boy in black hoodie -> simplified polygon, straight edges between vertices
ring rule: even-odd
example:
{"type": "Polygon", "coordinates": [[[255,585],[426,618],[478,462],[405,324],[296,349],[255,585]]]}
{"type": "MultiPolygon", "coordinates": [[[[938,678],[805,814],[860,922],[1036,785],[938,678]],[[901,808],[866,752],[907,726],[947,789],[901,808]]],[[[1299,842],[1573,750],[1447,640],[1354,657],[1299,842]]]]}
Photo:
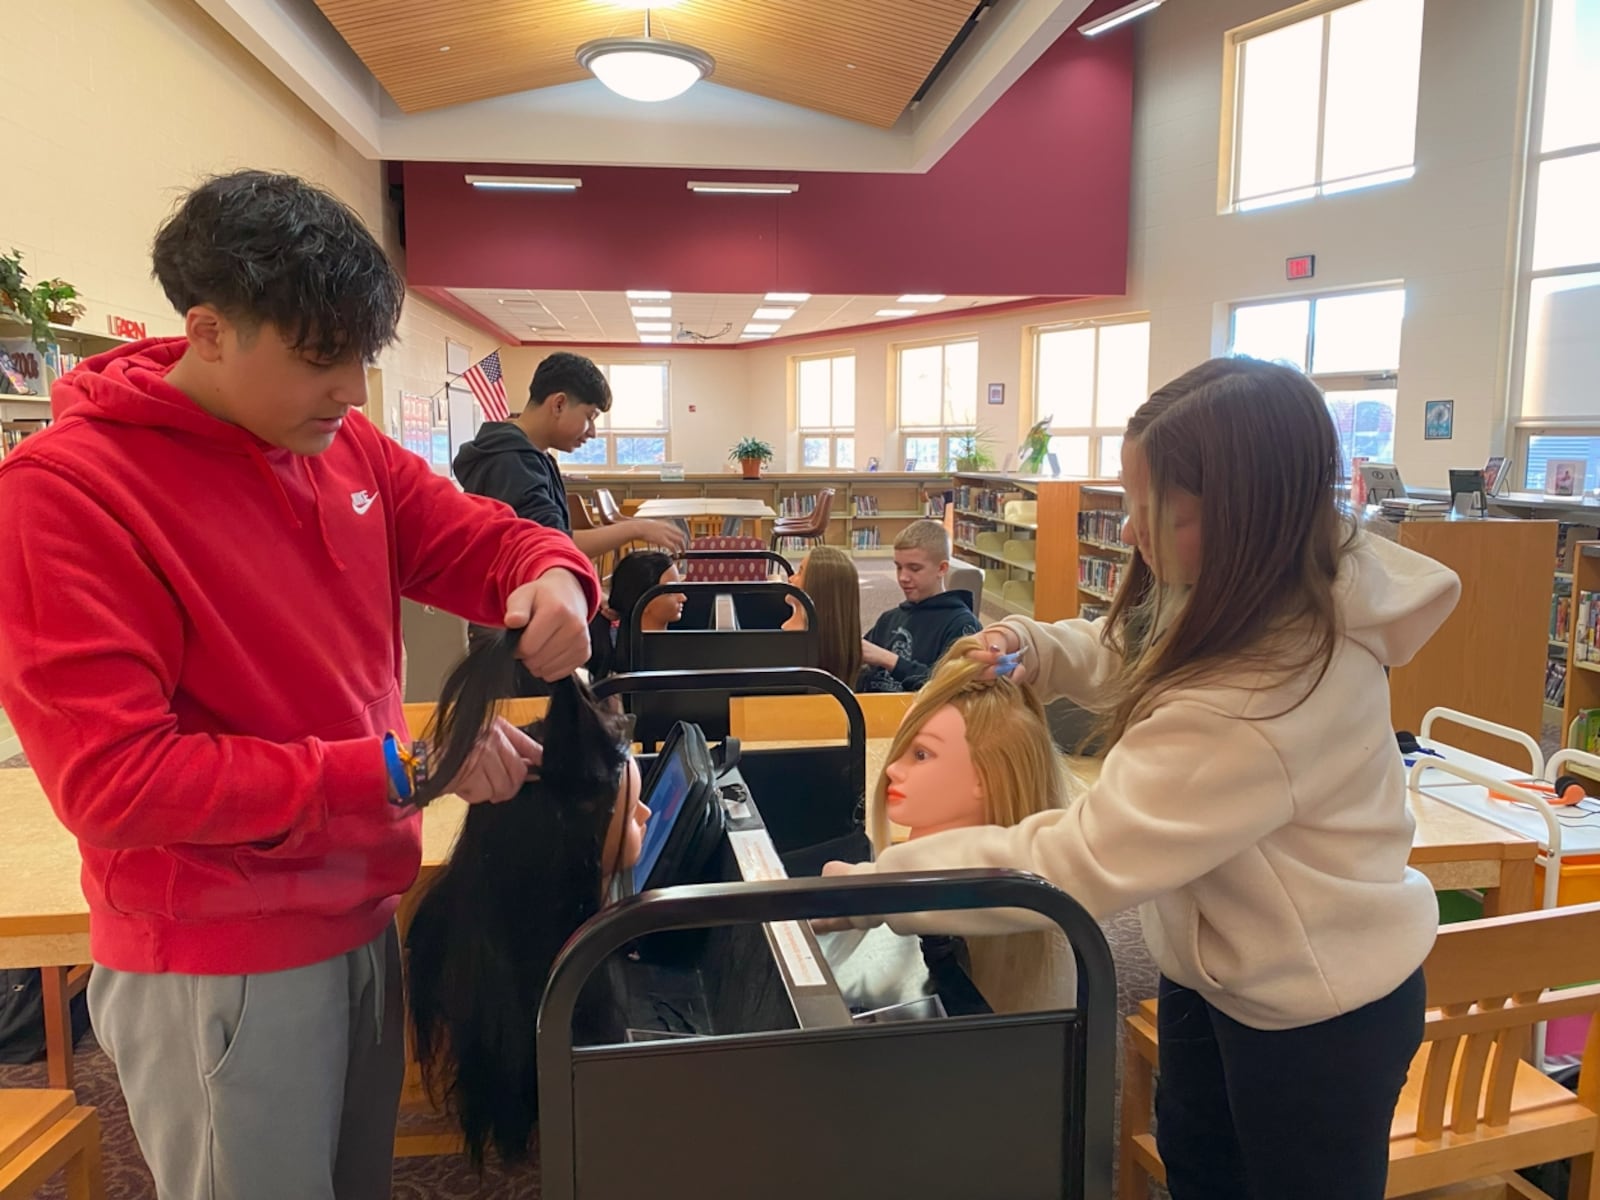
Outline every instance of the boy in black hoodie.
{"type": "Polygon", "coordinates": [[[948,531],[935,520],[917,520],[903,530],[893,546],[897,582],[906,598],[902,604],[881,614],[862,642],[864,668],[856,690],[863,692],[895,692],[919,690],[946,649],[960,637],[979,632],[982,626],[974,612],[974,596],[967,590],[946,591],[951,545],[948,531]]]}

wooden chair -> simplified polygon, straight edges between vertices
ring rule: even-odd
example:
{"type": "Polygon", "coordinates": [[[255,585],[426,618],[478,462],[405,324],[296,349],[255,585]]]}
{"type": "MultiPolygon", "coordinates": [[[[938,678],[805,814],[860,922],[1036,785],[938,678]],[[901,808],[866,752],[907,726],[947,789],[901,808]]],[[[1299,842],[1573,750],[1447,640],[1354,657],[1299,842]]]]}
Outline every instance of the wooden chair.
{"type": "MultiPolygon", "coordinates": [[[[1521,1168],[1566,1158],[1573,1160],[1569,1200],[1600,1200],[1600,1173],[1594,1168],[1600,1138],[1600,1022],[1591,1022],[1576,1096],[1527,1063],[1535,1023],[1600,1010],[1600,959],[1600,903],[1523,913],[1444,927],[1424,965],[1429,1009],[1423,1045],[1414,1059],[1392,1123],[1387,1198],[1487,1200],[1491,1197],[1550,1197],[1514,1173],[1521,1168]]],[[[1151,1130],[1152,1077],[1158,1058],[1156,1004],[1152,999],[1126,1020],[1119,1189],[1122,1200],[1145,1199],[1147,1178],[1166,1179],[1151,1130]]]]}
{"type": "Polygon", "coordinates": [[[75,1087],[74,1046],[71,1006],[73,999],[85,989],[91,969],[89,964],[69,967],[57,966],[41,968],[41,983],[45,1028],[48,1081],[51,1088],[71,1090],[75,1087]]]}
{"type": "Polygon", "coordinates": [[[57,1171],[64,1171],[68,1200],[105,1200],[106,1194],[102,1165],[99,1122],[95,1108],[79,1105],[70,1090],[0,1089],[0,1200],[29,1200],[57,1171]]]}
{"type": "Polygon", "coordinates": [[[780,518],[774,522],[770,540],[770,548],[776,551],[780,538],[794,538],[816,544],[825,540],[836,488],[823,488],[817,493],[812,511],[802,517],[780,518]]]}

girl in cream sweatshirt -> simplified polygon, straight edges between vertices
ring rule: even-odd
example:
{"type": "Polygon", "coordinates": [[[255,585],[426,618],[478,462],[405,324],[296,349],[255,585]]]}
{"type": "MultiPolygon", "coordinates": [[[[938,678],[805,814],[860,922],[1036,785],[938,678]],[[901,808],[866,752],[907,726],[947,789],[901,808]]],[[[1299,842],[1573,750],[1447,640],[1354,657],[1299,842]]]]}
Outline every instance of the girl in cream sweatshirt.
{"type": "MultiPolygon", "coordinates": [[[[1430,883],[1407,865],[1414,830],[1390,717],[1386,667],[1407,662],[1447,617],[1460,594],[1457,576],[1428,558],[1352,531],[1335,504],[1341,448],[1320,392],[1296,370],[1244,359],[1214,359],[1156,392],[1130,422],[1122,453],[1132,564],[1106,619],[1042,624],[1016,616],[983,632],[986,659],[1021,650],[1020,671],[1046,699],[1061,695],[1102,713],[1110,745],[1099,780],[1074,806],[1039,814],[1014,827],[954,830],[885,850],[874,864],[830,864],[829,873],[999,866],[1039,873],[1100,917],[1139,905],[1147,943],[1161,970],[1158,1140],[1174,1200],[1381,1200],[1391,1115],[1422,1033],[1424,994],[1420,966],[1436,935],[1437,909],[1430,883]]],[[[953,932],[992,932],[991,916],[953,930],[947,915],[935,924],[953,932]]]]}

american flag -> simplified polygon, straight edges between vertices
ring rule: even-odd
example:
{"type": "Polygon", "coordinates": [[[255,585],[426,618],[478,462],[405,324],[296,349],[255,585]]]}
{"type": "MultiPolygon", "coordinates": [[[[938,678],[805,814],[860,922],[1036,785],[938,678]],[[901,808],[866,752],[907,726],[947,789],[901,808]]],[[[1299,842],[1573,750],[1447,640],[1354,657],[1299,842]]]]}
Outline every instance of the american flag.
{"type": "Polygon", "coordinates": [[[497,350],[467,370],[464,376],[465,381],[480,405],[487,419],[502,422],[510,417],[502,378],[502,371],[499,355],[497,350]]]}

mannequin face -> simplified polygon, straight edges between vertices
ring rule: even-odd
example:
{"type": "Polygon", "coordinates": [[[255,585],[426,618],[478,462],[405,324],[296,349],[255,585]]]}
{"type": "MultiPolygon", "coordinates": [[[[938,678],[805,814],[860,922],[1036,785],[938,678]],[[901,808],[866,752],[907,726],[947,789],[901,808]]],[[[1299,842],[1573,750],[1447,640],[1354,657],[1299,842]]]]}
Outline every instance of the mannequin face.
{"type": "Polygon", "coordinates": [[[636,761],[630,753],[625,764],[602,854],[602,870],[605,886],[617,871],[631,868],[638,862],[645,828],[650,816],[650,810],[643,800],[640,774],[636,761]]]}
{"type": "Polygon", "coordinates": [[[967,739],[966,721],[954,705],[944,705],[926,721],[902,756],[887,766],[886,813],[891,821],[910,828],[912,839],[950,829],[984,825],[984,796],[967,739]]]}
{"type": "MultiPolygon", "coordinates": [[[[641,615],[641,628],[648,631],[661,631],[682,617],[685,598],[684,593],[661,593],[650,601],[641,615]]],[[[681,582],[683,577],[674,565],[663,573],[658,582],[665,585],[681,582]]]]}

